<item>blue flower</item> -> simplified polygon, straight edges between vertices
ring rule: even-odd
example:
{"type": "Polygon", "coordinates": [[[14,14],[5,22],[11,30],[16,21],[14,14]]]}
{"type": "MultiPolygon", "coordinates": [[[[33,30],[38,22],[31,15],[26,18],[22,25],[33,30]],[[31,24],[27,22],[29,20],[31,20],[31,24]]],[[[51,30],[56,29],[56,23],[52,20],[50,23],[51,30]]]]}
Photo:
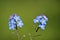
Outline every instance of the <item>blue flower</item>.
{"type": "Polygon", "coordinates": [[[8,25],[9,23],[9,29],[12,30],[13,30],[18,26],[22,28],[23,24],[22,20],[21,20],[20,16],[19,16],[15,14],[14,13],[11,17],[10,15],[9,21],[8,25]]]}
{"type": "Polygon", "coordinates": [[[39,24],[39,26],[37,26],[43,30],[45,29],[46,24],[48,20],[48,19],[45,15],[41,15],[39,16],[38,16],[33,20],[35,24],[36,23],[38,22],[39,24]]]}

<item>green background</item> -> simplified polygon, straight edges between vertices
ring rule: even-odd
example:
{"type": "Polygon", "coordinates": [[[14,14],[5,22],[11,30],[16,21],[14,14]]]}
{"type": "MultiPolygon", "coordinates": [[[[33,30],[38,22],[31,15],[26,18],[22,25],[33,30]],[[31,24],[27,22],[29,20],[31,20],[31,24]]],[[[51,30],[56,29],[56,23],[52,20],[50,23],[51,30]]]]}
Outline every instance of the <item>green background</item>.
{"type": "MultiPolygon", "coordinates": [[[[19,36],[20,38],[24,35],[26,35],[26,37],[22,39],[24,40],[30,40],[29,32],[30,33],[31,33],[32,40],[60,40],[60,0],[0,0],[0,40],[17,40],[17,37],[15,33],[16,33],[16,30],[12,31],[14,30],[9,30],[8,22],[9,16],[15,13],[19,15],[20,16],[21,16],[22,21],[23,19],[24,25],[22,29],[21,30],[20,28],[18,34],[19,32],[19,36]],[[46,28],[44,31],[40,29],[39,29],[37,33],[35,28],[39,27],[38,26],[38,25],[33,23],[33,19],[37,16],[41,14],[42,14],[42,13],[46,15],[48,18],[48,20],[46,28]],[[35,27],[31,26],[34,25],[35,25],[35,27]],[[40,36],[39,37],[39,35],[40,35],[40,36]]],[[[21,39],[20,39],[20,40],[21,40],[21,39]]]]}

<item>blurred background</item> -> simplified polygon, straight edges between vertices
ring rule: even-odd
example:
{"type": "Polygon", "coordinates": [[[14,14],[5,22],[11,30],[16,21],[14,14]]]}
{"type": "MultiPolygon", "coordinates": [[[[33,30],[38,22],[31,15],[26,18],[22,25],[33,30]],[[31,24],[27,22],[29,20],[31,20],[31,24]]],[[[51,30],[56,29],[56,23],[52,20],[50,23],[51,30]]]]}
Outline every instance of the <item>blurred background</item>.
{"type": "Polygon", "coordinates": [[[9,16],[10,16],[15,13],[19,15],[20,16],[21,16],[22,21],[23,19],[24,25],[21,30],[20,28],[18,34],[19,34],[20,40],[60,40],[60,0],[0,0],[0,40],[17,40],[17,37],[15,31],[16,33],[16,30],[12,31],[14,30],[9,30],[8,22],[9,20],[9,16]],[[38,26],[38,25],[33,23],[33,19],[37,16],[41,14],[42,14],[42,13],[48,17],[48,21],[46,27],[46,29],[44,31],[40,29],[39,29],[37,33],[35,28],[39,27],[38,26]],[[25,38],[21,39],[24,34],[25,36],[25,38]],[[32,26],[35,25],[35,27],[32,26]]]}

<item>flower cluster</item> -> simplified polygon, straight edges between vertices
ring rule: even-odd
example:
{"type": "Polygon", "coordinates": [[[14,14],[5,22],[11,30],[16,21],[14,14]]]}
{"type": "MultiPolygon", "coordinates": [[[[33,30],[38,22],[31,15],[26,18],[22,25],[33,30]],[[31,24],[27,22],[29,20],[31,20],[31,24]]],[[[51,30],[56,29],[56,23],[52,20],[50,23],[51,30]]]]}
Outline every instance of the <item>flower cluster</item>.
{"type": "Polygon", "coordinates": [[[39,23],[39,29],[40,27],[43,31],[45,29],[46,23],[48,20],[48,18],[44,15],[39,15],[41,16],[37,16],[34,20],[33,19],[34,23],[39,23]]]}
{"type": "Polygon", "coordinates": [[[16,15],[18,14],[12,14],[14,15],[10,16],[9,21],[8,25],[9,23],[9,28],[10,30],[14,30],[17,26],[22,27],[23,25],[23,23],[20,17],[21,16],[16,15]]]}

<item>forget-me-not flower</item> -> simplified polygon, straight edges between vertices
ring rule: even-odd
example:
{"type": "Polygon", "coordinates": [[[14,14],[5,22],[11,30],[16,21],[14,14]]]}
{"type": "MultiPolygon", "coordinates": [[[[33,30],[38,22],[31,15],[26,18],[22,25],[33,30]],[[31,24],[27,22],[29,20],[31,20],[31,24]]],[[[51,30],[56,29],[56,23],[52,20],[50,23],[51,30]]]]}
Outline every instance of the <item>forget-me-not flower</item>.
{"type": "Polygon", "coordinates": [[[14,14],[12,15],[11,15],[9,19],[9,23],[7,24],[9,24],[9,28],[10,30],[14,30],[16,27],[16,30],[18,26],[22,28],[23,24],[22,20],[21,20],[20,16],[16,15],[18,14],[14,14]]]}
{"type": "Polygon", "coordinates": [[[44,15],[39,15],[41,16],[37,16],[34,20],[33,19],[34,23],[39,23],[39,26],[37,26],[43,30],[45,29],[46,24],[48,20],[48,18],[44,15]]]}

